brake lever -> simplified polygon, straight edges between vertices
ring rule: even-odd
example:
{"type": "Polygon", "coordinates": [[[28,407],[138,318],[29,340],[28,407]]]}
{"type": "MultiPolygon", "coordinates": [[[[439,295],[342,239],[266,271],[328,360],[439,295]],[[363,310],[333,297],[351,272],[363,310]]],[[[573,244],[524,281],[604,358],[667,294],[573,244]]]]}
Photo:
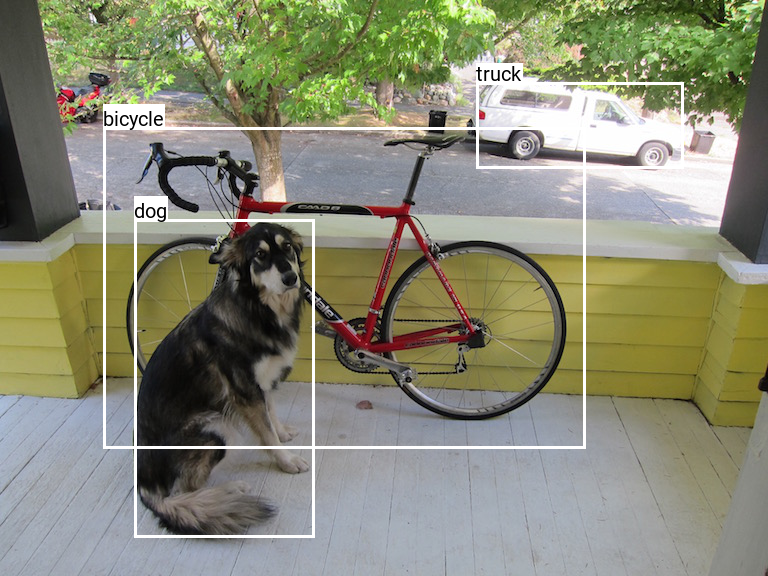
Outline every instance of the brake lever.
{"type": "Polygon", "coordinates": [[[137,184],[141,183],[148,173],[152,163],[154,155],[151,150],[144,165],[143,171],[141,176],[137,182],[137,184]]]}

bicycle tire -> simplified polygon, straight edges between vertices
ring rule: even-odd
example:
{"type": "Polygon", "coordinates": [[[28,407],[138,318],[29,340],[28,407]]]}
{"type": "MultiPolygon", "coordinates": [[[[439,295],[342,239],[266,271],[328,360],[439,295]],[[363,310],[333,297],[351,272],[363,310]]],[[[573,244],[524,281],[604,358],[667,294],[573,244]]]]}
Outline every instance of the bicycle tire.
{"type": "Polygon", "coordinates": [[[142,373],[154,349],[171,330],[196,306],[205,299],[212,289],[218,272],[218,266],[209,263],[209,258],[217,239],[206,237],[189,237],[170,242],[156,250],[144,263],[138,271],[136,285],[131,285],[126,310],[126,325],[129,343],[139,369],[142,373]],[[137,328],[136,333],[137,349],[134,351],[134,328],[133,295],[137,286],[137,328]]]}
{"type": "MultiPolygon", "coordinates": [[[[543,269],[530,257],[508,246],[490,242],[471,241],[452,244],[442,248],[439,258],[440,266],[473,323],[482,329],[484,345],[466,350],[462,358],[457,344],[442,344],[392,352],[388,357],[416,369],[417,377],[411,382],[401,382],[393,370],[392,376],[405,393],[423,407],[447,417],[469,420],[491,418],[518,408],[535,396],[550,380],[560,362],[565,344],[566,319],[561,297],[555,285],[543,269]]],[[[391,342],[398,334],[435,327],[436,323],[461,323],[459,315],[426,258],[422,256],[402,274],[394,286],[384,306],[381,325],[382,341],[391,342]]]]}

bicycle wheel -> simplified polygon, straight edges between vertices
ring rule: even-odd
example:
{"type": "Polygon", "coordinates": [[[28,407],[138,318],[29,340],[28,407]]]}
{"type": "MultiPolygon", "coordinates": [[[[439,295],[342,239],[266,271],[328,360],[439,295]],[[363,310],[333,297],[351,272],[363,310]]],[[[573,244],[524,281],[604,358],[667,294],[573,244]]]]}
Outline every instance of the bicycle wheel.
{"type": "MultiPolygon", "coordinates": [[[[476,329],[483,334],[482,342],[474,341],[471,346],[452,343],[413,348],[390,353],[391,358],[416,370],[418,377],[412,382],[398,382],[405,393],[422,406],[444,416],[462,419],[484,419],[508,412],[522,405],[538,393],[549,380],[559,364],[565,343],[566,321],[562,301],[554,284],[540,266],[527,256],[507,246],[486,242],[473,241],[453,244],[442,249],[439,264],[476,329]]],[[[398,280],[387,300],[382,318],[382,341],[390,342],[403,334],[461,322],[459,315],[426,258],[422,256],[398,280]]]]}
{"type": "Polygon", "coordinates": [[[128,338],[139,368],[142,372],[155,349],[163,339],[190,311],[205,299],[212,290],[219,267],[209,263],[209,257],[216,242],[214,238],[192,237],[174,241],[161,247],[150,256],[138,272],[136,286],[131,287],[127,304],[126,323],[128,338]],[[134,320],[133,307],[133,297],[134,287],[137,291],[137,314],[136,335],[137,349],[133,349],[134,320]]]}

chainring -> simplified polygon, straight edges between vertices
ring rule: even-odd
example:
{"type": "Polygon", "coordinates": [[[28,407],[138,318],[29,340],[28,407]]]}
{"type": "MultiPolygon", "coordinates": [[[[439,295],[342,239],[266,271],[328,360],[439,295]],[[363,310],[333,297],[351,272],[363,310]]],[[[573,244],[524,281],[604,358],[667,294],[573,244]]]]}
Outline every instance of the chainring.
{"type": "MultiPolygon", "coordinates": [[[[344,339],[337,333],[334,339],[334,350],[340,363],[348,369],[355,372],[362,373],[371,373],[377,371],[379,367],[364,362],[358,359],[354,355],[354,351],[344,339]]],[[[349,321],[349,325],[357,332],[361,334],[364,330],[365,322],[365,318],[356,318],[349,321]]],[[[373,340],[378,340],[380,337],[380,326],[378,320],[374,328],[374,336],[373,340]]]]}

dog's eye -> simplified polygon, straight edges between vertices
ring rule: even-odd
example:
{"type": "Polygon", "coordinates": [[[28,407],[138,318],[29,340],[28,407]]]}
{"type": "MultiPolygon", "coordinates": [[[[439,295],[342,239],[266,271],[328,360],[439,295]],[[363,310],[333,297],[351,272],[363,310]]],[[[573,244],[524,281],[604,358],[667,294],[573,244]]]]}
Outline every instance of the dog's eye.
{"type": "Polygon", "coordinates": [[[288,251],[288,252],[292,250],[292,244],[289,242],[285,242],[282,247],[284,249],[282,250],[288,251]]]}
{"type": "Polygon", "coordinates": [[[267,254],[264,250],[260,249],[257,249],[255,253],[256,258],[261,260],[265,258],[267,254]]]}

